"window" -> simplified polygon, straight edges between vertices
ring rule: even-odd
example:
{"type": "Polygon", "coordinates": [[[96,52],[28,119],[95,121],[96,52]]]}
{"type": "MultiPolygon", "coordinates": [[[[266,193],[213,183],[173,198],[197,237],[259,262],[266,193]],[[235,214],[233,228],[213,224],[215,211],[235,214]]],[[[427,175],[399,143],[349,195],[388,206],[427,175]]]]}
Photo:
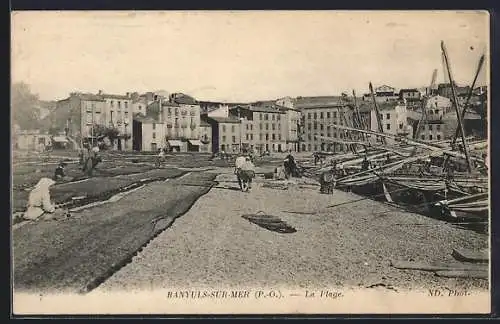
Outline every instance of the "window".
{"type": "MultiPolygon", "coordinates": [[[[141,105],[138,105],[138,109],[141,110],[142,110],[142,109],[141,105]]],[[[170,108],[169,110],[169,115],[170,113],[170,108]]]]}
{"type": "Polygon", "coordinates": [[[330,118],[331,117],[331,113],[329,112],[327,112],[327,118],[330,118]]]}
{"type": "Polygon", "coordinates": [[[315,111],[314,115],[314,119],[317,119],[317,113],[315,111]]]}
{"type": "Polygon", "coordinates": [[[324,117],[324,115],[322,111],[320,114],[320,118],[323,119],[324,117]]]}
{"type": "Polygon", "coordinates": [[[429,136],[429,140],[432,140],[433,138],[432,134],[430,135],[429,136]]]}
{"type": "Polygon", "coordinates": [[[154,122],[152,125],[152,129],[155,130],[156,129],[156,125],[154,122]]]}
{"type": "Polygon", "coordinates": [[[268,130],[269,130],[269,124],[266,123],[265,125],[265,129],[268,130]]]}
{"type": "Polygon", "coordinates": [[[441,135],[438,134],[437,136],[437,140],[441,140],[441,135]]]}
{"type": "Polygon", "coordinates": [[[280,121],[278,120],[280,120],[280,115],[279,114],[276,116],[276,120],[280,121]]]}
{"type": "Polygon", "coordinates": [[[235,143],[236,141],[236,136],[232,136],[232,142],[235,143]]]}
{"type": "Polygon", "coordinates": [[[403,124],[399,124],[399,129],[403,129],[403,124]]]}
{"type": "Polygon", "coordinates": [[[259,119],[262,120],[263,118],[263,114],[261,113],[259,113],[259,119]]]}
{"type": "Polygon", "coordinates": [[[333,118],[337,118],[337,112],[333,112],[333,118]]]}
{"type": "Polygon", "coordinates": [[[222,142],[226,142],[226,137],[224,134],[222,137],[222,142]]]}
{"type": "Polygon", "coordinates": [[[312,128],[312,124],[310,123],[308,123],[308,130],[311,130],[312,128]]]}
{"type": "Polygon", "coordinates": [[[222,125],[222,131],[225,132],[226,132],[226,125],[222,125]]]}
{"type": "Polygon", "coordinates": [[[114,102],[112,99],[110,102],[110,106],[113,107],[114,107],[114,102]]]}
{"type": "Polygon", "coordinates": [[[273,132],[272,137],[273,142],[276,138],[275,139],[275,135],[273,132]]]}
{"type": "Polygon", "coordinates": [[[274,122],[275,119],[275,115],[273,114],[270,116],[273,118],[271,118],[274,122]]]}
{"type": "Polygon", "coordinates": [[[334,138],[337,138],[337,132],[334,132],[333,135],[334,138]]]}
{"type": "Polygon", "coordinates": [[[267,119],[268,121],[268,117],[269,117],[267,113],[264,115],[266,121],[267,119]]]}
{"type": "Polygon", "coordinates": [[[128,102],[124,102],[125,108],[126,110],[128,107],[128,102]]]}
{"type": "Polygon", "coordinates": [[[250,124],[250,130],[253,130],[253,124],[250,124]]]}
{"type": "Polygon", "coordinates": [[[272,130],[275,130],[275,124],[273,122],[272,126],[272,130]]]}
{"type": "Polygon", "coordinates": [[[308,134],[308,140],[312,140],[312,135],[310,134],[308,134]]]}
{"type": "Polygon", "coordinates": [[[92,124],[93,120],[92,115],[92,113],[87,113],[87,117],[86,115],[87,119],[86,117],[87,124],[92,124]]]}
{"type": "Polygon", "coordinates": [[[383,120],[383,114],[379,114],[379,119],[382,120],[383,120]]]}
{"type": "Polygon", "coordinates": [[[314,122],[314,130],[317,130],[317,124],[318,123],[314,122]]]}
{"type": "Polygon", "coordinates": [[[432,129],[432,124],[430,124],[429,123],[428,128],[431,132],[433,128],[432,129]]]}
{"type": "Polygon", "coordinates": [[[149,144],[151,145],[151,151],[157,151],[157,145],[158,144],[154,143],[149,144]]]}
{"type": "Polygon", "coordinates": [[[424,140],[425,140],[425,135],[421,135],[421,139],[424,140]]]}
{"type": "Polygon", "coordinates": [[[389,121],[390,117],[390,113],[387,113],[386,115],[386,119],[388,119],[389,121]]]}
{"type": "Polygon", "coordinates": [[[314,146],[314,150],[317,151],[318,149],[318,145],[315,144],[314,146]]]}
{"type": "Polygon", "coordinates": [[[234,133],[235,131],[235,127],[233,124],[231,127],[231,132],[234,133]]]}
{"type": "Polygon", "coordinates": [[[262,130],[263,129],[263,125],[261,122],[259,125],[259,129],[262,130]]]}
{"type": "Polygon", "coordinates": [[[246,134],[246,140],[249,140],[249,134],[246,134]]]}
{"type": "Polygon", "coordinates": [[[437,108],[435,111],[435,114],[439,114],[439,110],[437,108]]]}
{"type": "Polygon", "coordinates": [[[311,115],[313,114],[309,113],[308,114],[308,119],[311,119],[311,115]]]}
{"type": "Polygon", "coordinates": [[[441,125],[439,124],[436,125],[436,130],[439,131],[441,130],[441,125]]]}
{"type": "Polygon", "coordinates": [[[281,124],[278,124],[278,130],[282,129],[281,128],[281,126],[280,128],[281,124]]]}
{"type": "Polygon", "coordinates": [[[323,130],[324,126],[323,124],[320,124],[320,130],[323,130]]]}
{"type": "Polygon", "coordinates": [[[253,134],[250,134],[250,140],[254,141],[253,140],[253,134]]]}
{"type": "Polygon", "coordinates": [[[249,130],[249,124],[246,124],[246,130],[249,130]]]}
{"type": "Polygon", "coordinates": [[[428,111],[430,112],[430,115],[433,115],[433,110],[428,111]]]}
{"type": "MultiPolygon", "coordinates": [[[[156,138],[156,134],[154,131],[152,134],[152,138],[155,139],[156,138]]],[[[154,125],[154,124],[153,123],[153,125],[154,125]]]]}
{"type": "Polygon", "coordinates": [[[116,102],[118,103],[118,109],[122,108],[121,107],[121,102],[120,101],[116,102]]]}
{"type": "Polygon", "coordinates": [[[308,151],[311,151],[311,144],[308,144],[308,151]]]}
{"type": "Polygon", "coordinates": [[[269,139],[269,134],[266,134],[266,141],[270,140],[269,139]]]}
{"type": "Polygon", "coordinates": [[[262,140],[263,138],[263,134],[259,134],[259,140],[262,140]]]}
{"type": "Polygon", "coordinates": [[[386,124],[386,129],[389,130],[390,130],[390,124],[386,124]]]}
{"type": "Polygon", "coordinates": [[[38,144],[45,144],[45,138],[44,137],[40,137],[39,139],[38,137],[38,144]]]}

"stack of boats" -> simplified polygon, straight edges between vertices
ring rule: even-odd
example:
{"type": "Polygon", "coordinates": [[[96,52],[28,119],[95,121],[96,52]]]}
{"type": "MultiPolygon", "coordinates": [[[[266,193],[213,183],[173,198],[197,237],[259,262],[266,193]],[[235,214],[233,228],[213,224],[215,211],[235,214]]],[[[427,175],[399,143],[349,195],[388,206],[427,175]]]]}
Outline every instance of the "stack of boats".
{"type": "MultiPolygon", "coordinates": [[[[459,150],[452,150],[445,147],[451,143],[445,141],[432,144],[401,138],[389,148],[385,149],[380,145],[370,146],[369,142],[363,143],[364,148],[357,152],[330,155],[320,167],[309,167],[309,173],[318,175],[335,169],[336,179],[335,187],[342,190],[351,191],[359,194],[382,199],[419,212],[428,212],[437,213],[441,216],[457,218],[479,219],[484,220],[488,218],[489,205],[487,168],[483,156],[488,144],[483,140],[470,142],[470,158],[474,166],[470,173],[463,170],[465,155],[459,150]],[[367,164],[366,160],[370,164],[369,168],[363,168],[363,164],[367,164]],[[452,170],[447,170],[452,165],[454,166],[452,170]]],[[[397,138],[396,136],[369,131],[357,130],[343,126],[331,125],[339,129],[363,132],[373,135],[397,138]]],[[[347,145],[353,144],[346,141],[334,140],[347,145]]]]}
{"type": "Polygon", "coordinates": [[[370,130],[366,122],[362,119],[356,104],[356,96],[353,90],[354,104],[348,105],[352,113],[350,118],[344,118],[344,125],[331,124],[327,125],[343,134],[340,139],[315,135],[323,141],[340,144],[349,149],[350,153],[330,155],[327,167],[311,168],[307,171],[318,175],[334,169],[336,188],[386,200],[390,203],[394,203],[421,212],[437,212],[441,216],[484,220],[488,218],[489,206],[489,188],[487,155],[488,145],[485,139],[466,138],[463,122],[466,112],[470,107],[469,102],[484,60],[484,54],[480,58],[478,66],[465,103],[459,103],[449,65],[445,46],[442,41],[441,49],[452,94],[452,103],[458,123],[455,134],[450,140],[428,142],[418,139],[421,123],[426,121],[428,99],[434,86],[436,71],[434,71],[431,83],[421,105],[421,119],[416,126],[412,139],[406,133],[392,134],[384,133],[377,102],[370,82],[370,88],[373,104],[378,131],[370,130]]]}

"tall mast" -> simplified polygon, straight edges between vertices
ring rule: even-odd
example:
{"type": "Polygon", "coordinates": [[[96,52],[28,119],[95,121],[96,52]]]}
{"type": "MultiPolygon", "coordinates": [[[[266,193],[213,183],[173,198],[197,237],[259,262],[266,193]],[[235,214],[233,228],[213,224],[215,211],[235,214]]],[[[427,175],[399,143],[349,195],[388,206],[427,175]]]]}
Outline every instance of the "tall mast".
{"type": "MultiPolygon", "coordinates": [[[[375,109],[377,122],[380,133],[384,133],[383,128],[382,122],[380,118],[380,113],[378,107],[373,89],[372,83],[370,81],[369,86],[370,92],[371,94],[375,109]]],[[[382,137],[382,140],[384,144],[386,144],[386,140],[385,137],[382,137]]]]}
{"type": "Polygon", "coordinates": [[[449,64],[448,57],[444,41],[441,41],[441,47],[447,71],[453,97],[453,103],[458,121],[458,125],[460,128],[461,135],[463,147],[466,159],[468,171],[471,172],[472,170],[468,147],[466,142],[464,126],[463,127],[462,117],[460,113],[458,104],[458,100],[453,80],[452,75],[449,64]]]}

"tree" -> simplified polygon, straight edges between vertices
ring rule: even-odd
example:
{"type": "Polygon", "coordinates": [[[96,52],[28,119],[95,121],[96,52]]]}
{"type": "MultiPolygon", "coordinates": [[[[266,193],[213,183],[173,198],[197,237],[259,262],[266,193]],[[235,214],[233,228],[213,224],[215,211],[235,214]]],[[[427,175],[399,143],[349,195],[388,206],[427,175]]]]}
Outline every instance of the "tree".
{"type": "Polygon", "coordinates": [[[38,129],[40,126],[40,120],[39,111],[37,108],[39,104],[39,100],[38,95],[32,93],[28,84],[21,82],[12,84],[11,91],[11,109],[13,122],[18,124],[23,129],[38,129]]]}
{"type": "Polygon", "coordinates": [[[119,130],[113,127],[108,127],[104,125],[100,124],[95,124],[97,125],[93,125],[93,133],[94,137],[100,138],[104,138],[107,137],[110,141],[113,146],[115,141],[115,140],[119,138],[120,134],[119,130]]]}

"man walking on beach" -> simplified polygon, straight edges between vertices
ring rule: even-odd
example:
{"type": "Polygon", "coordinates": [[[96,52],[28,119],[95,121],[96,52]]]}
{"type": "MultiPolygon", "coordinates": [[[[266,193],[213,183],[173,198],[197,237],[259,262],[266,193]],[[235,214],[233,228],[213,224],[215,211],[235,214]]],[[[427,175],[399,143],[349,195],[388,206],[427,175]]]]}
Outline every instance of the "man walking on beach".
{"type": "Polygon", "coordinates": [[[234,172],[237,176],[237,178],[240,189],[242,189],[242,186],[240,174],[241,169],[246,162],[246,159],[244,155],[242,154],[240,154],[236,159],[235,164],[235,168],[234,172]]]}

